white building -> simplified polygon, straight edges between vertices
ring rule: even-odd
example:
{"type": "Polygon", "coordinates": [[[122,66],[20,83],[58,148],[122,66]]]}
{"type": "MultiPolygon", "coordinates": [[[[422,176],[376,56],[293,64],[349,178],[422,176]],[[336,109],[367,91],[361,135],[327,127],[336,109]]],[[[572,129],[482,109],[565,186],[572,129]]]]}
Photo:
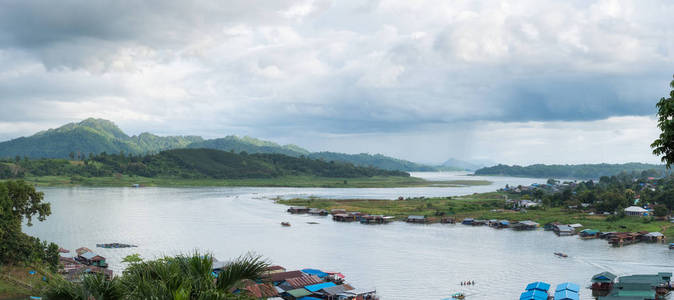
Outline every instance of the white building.
{"type": "Polygon", "coordinates": [[[644,216],[644,214],[648,212],[647,210],[641,207],[635,206],[631,206],[629,207],[624,209],[625,214],[628,216],[644,216]]]}

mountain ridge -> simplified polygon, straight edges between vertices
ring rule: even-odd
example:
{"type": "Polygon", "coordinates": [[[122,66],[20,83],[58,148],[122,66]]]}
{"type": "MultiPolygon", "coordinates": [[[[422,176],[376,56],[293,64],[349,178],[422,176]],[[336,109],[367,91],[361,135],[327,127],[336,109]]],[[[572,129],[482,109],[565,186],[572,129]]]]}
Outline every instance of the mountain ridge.
{"type": "Polygon", "coordinates": [[[147,132],[131,136],[123,132],[114,122],[103,119],[88,118],[79,122],[72,122],[59,127],[41,131],[28,137],[21,137],[0,143],[0,157],[11,158],[18,156],[25,156],[33,158],[66,158],[72,155],[77,157],[91,154],[110,153],[124,153],[137,155],[158,152],[166,150],[189,148],[195,149],[200,148],[251,153],[283,154],[294,157],[304,156],[309,158],[350,163],[356,166],[373,167],[389,170],[410,171],[436,171],[435,167],[425,165],[377,154],[351,154],[332,152],[311,152],[299,146],[291,144],[283,145],[247,136],[241,137],[233,135],[212,139],[204,139],[199,136],[160,136],[147,132]]]}

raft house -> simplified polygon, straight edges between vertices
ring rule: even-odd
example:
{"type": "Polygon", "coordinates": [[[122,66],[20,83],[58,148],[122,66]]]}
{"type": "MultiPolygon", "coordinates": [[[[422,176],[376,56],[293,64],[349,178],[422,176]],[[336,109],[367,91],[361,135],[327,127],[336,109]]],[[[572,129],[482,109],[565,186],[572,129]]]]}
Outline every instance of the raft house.
{"type": "Polygon", "coordinates": [[[549,296],[548,291],[550,287],[550,284],[543,282],[537,281],[539,282],[533,282],[528,284],[525,289],[525,292],[521,293],[519,300],[548,300],[549,296]]]}
{"type": "Polygon", "coordinates": [[[390,222],[394,220],[396,218],[392,216],[376,215],[365,215],[360,217],[360,223],[363,224],[385,224],[390,222]]]}
{"type": "Polygon", "coordinates": [[[520,230],[518,231],[527,230],[533,230],[537,229],[540,225],[539,223],[529,220],[524,220],[526,221],[520,221],[516,223],[511,225],[511,227],[515,230],[520,230]]]}
{"type": "Polygon", "coordinates": [[[429,223],[429,219],[422,215],[411,215],[407,217],[406,222],[411,223],[417,223],[424,224],[429,223]]]}
{"type": "Polygon", "coordinates": [[[581,239],[593,239],[598,238],[600,233],[598,230],[590,229],[585,229],[580,231],[579,235],[581,239]]]}
{"type": "Polygon", "coordinates": [[[288,212],[292,214],[297,214],[308,213],[310,209],[306,207],[302,206],[292,206],[286,210],[288,212]]]}
{"type": "MultiPolygon", "coordinates": [[[[672,272],[662,272],[657,274],[646,274],[624,276],[618,277],[617,283],[614,283],[605,295],[597,297],[600,300],[624,300],[641,299],[645,300],[658,299],[663,299],[670,291],[672,289],[671,282],[672,272]]],[[[593,286],[593,296],[594,294],[594,283],[593,286]]],[[[593,276],[593,280],[597,275],[593,276]]]]}
{"type": "Polygon", "coordinates": [[[576,234],[575,229],[575,228],[568,225],[558,224],[557,224],[553,226],[553,232],[559,236],[571,236],[576,234]]]}

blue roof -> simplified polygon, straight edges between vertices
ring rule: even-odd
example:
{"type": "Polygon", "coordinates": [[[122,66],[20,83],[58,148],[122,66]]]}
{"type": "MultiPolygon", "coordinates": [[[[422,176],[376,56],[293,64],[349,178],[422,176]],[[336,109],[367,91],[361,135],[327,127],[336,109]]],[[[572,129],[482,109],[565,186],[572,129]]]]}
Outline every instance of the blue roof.
{"type": "Polygon", "coordinates": [[[305,297],[298,298],[298,300],[321,300],[323,299],[309,296],[305,296],[305,297]]]}
{"type": "Polygon", "coordinates": [[[519,299],[522,300],[547,300],[549,295],[545,292],[537,290],[531,290],[525,292],[521,294],[519,299]]]}
{"type": "Polygon", "coordinates": [[[558,284],[555,290],[557,292],[568,290],[577,293],[580,291],[580,287],[577,284],[569,282],[558,284]]]}
{"type": "Polygon", "coordinates": [[[318,284],[316,284],[303,287],[311,292],[315,292],[328,287],[336,286],[336,284],[331,282],[327,282],[318,284]]]}
{"type": "Polygon", "coordinates": [[[537,282],[533,282],[527,285],[525,289],[528,291],[533,290],[538,290],[546,292],[549,290],[550,286],[550,284],[543,282],[539,282],[541,281],[537,282]]]}
{"type": "Polygon", "coordinates": [[[329,274],[317,269],[302,269],[301,271],[304,273],[311,275],[315,275],[321,278],[328,276],[329,274]]]}
{"type": "Polygon", "coordinates": [[[500,223],[505,225],[509,225],[509,221],[503,220],[501,221],[500,222],[500,223]]]}
{"type": "Polygon", "coordinates": [[[579,300],[580,298],[578,293],[576,292],[571,291],[567,290],[561,290],[563,291],[556,292],[554,295],[554,300],[579,300]]]}

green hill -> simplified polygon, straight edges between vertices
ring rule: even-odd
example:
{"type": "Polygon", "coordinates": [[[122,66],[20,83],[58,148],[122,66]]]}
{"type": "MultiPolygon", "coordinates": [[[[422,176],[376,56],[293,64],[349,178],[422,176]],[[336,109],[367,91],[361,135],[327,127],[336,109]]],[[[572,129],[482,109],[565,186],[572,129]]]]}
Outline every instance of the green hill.
{"type": "Polygon", "coordinates": [[[475,175],[492,175],[511,176],[541,178],[558,178],[581,179],[596,179],[605,176],[611,176],[619,174],[622,172],[631,173],[635,172],[640,173],[645,171],[653,176],[658,176],[664,173],[665,169],[664,165],[647,164],[639,163],[626,163],[624,164],[590,164],[568,165],[553,165],[537,164],[528,166],[508,165],[499,165],[490,167],[482,168],[475,171],[475,175]]]}
{"type": "Polygon", "coordinates": [[[152,178],[207,179],[273,178],[287,176],[310,176],[336,178],[348,178],[382,176],[396,176],[409,177],[409,173],[365,167],[360,167],[345,163],[327,162],[313,159],[293,157],[280,154],[260,154],[235,153],[211,149],[173,149],[150,155],[138,156],[103,153],[81,161],[71,161],[64,159],[43,159],[11,161],[0,161],[0,178],[18,178],[36,176],[61,176],[106,177],[121,175],[128,175],[152,178]]]}
{"type": "Polygon", "coordinates": [[[113,123],[106,120],[90,118],[78,123],[70,123],[55,129],[46,130],[29,137],[23,137],[0,143],[0,157],[10,158],[17,156],[25,156],[33,158],[66,158],[72,153],[85,155],[105,152],[110,153],[117,153],[121,152],[137,154],[151,152],[157,152],[162,150],[185,147],[194,142],[202,141],[201,137],[187,136],[177,136],[161,137],[148,133],[144,133],[137,136],[128,136],[113,123]]]}
{"type": "Polygon", "coordinates": [[[13,158],[17,156],[35,158],[67,158],[72,154],[86,156],[105,152],[109,154],[122,152],[135,155],[153,153],[171,149],[192,148],[196,149],[204,148],[253,154],[257,153],[282,154],[294,157],[307,157],[323,160],[327,162],[333,161],[350,163],[357,166],[372,167],[390,170],[417,171],[433,171],[437,168],[377,154],[349,154],[330,152],[323,152],[311,153],[307,150],[295,145],[283,145],[250,137],[229,136],[222,138],[206,140],[197,136],[171,136],[163,137],[148,133],[143,133],[137,136],[129,136],[120,129],[111,121],[90,118],[78,123],[70,123],[55,129],[49,129],[28,137],[23,137],[0,143],[0,158],[13,158]]]}

